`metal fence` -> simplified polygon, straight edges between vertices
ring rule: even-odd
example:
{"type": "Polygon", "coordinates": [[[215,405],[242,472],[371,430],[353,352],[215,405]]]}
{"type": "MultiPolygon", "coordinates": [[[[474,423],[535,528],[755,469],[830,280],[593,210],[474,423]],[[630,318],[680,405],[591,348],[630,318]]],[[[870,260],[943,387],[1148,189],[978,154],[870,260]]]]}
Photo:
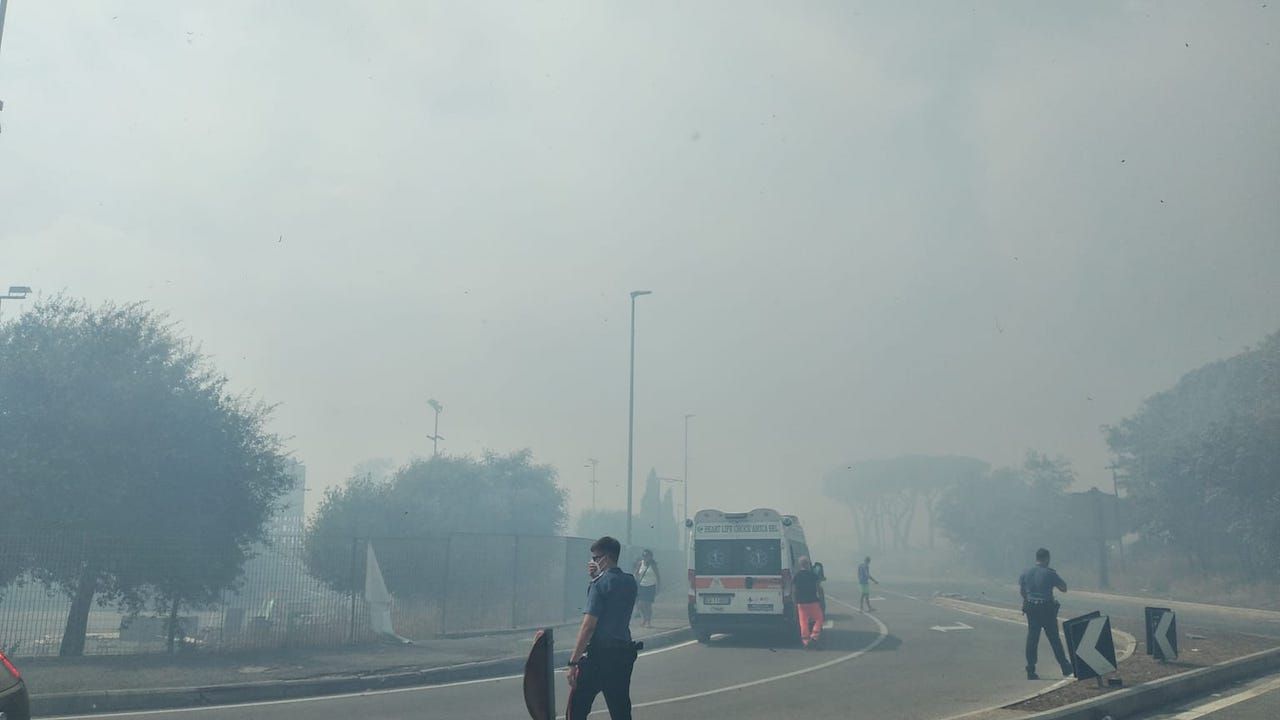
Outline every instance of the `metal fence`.
{"type": "MultiPolygon", "coordinates": [[[[402,538],[322,538],[300,534],[278,535],[255,550],[232,587],[222,591],[214,601],[198,607],[180,606],[175,630],[177,651],[220,652],[259,648],[322,647],[378,640],[370,614],[378,612],[375,575],[389,591],[391,627],[397,636],[414,639],[525,628],[566,621],[580,616],[586,600],[585,564],[591,540],[573,537],[457,534],[402,538]]],[[[89,561],[123,576],[145,567],[153,578],[158,567],[190,578],[220,559],[180,551],[160,542],[97,542],[59,537],[0,538],[0,644],[0,648],[17,656],[57,655],[72,604],[69,592],[44,584],[54,562],[81,569],[89,561]]],[[[136,654],[168,651],[170,616],[162,602],[153,601],[136,613],[122,608],[109,596],[98,595],[89,613],[85,654],[136,654]]],[[[624,552],[624,568],[634,553],[624,552]]]]}

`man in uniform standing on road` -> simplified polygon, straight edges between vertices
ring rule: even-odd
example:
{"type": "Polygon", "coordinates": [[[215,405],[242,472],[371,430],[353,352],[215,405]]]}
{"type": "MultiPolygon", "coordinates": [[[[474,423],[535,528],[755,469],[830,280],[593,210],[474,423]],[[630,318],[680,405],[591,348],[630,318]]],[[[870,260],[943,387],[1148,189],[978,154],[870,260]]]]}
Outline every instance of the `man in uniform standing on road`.
{"type": "Polygon", "coordinates": [[[1060,637],[1057,618],[1060,605],[1053,597],[1054,588],[1065,593],[1068,586],[1055,570],[1049,567],[1050,553],[1046,548],[1039,548],[1036,553],[1037,564],[1023,573],[1019,578],[1020,592],[1023,600],[1022,609],[1027,618],[1028,625],[1025,652],[1027,678],[1032,680],[1039,679],[1035,669],[1037,661],[1039,637],[1042,630],[1046,636],[1064,676],[1072,675],[1072,668],[1064,652],[1060,637]]]}
{"type": "Polygon", "coordinates": [[[567,720],[586,720],[597,694],[603,693],[612,720],[631,720],[630,682],[634,665],[641,643],[633,643],[629,627],[637,596],[637,584],[634,577],[621,571],[617,566],[621,548],[618,540],[605,535],[591,546],[591,561],[587,567],[592,580],[589,586],[587,607],[569,663],[568,679],[571,689],[568,702],[567,720]]]}

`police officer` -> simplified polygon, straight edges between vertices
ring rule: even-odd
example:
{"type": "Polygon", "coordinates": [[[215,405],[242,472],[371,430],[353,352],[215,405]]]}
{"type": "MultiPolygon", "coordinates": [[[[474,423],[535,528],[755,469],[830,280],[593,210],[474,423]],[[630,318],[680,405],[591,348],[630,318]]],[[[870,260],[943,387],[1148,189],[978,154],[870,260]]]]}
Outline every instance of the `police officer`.
{"type": "Polygon", "coordinates": [[[612,720],[631,720],[630,682],[634,665],[641,643],[633,643],[629,626],[637,596],[637,584],[635,578],[617,567],[621,547],[618,540],[605,535],[591,546],[591,561],[587,567],[592,579],[589,586],[587,607],[569,663],[568,680],[571,688],[568,703],[567,720],[586,720],[597,694],[603,692],[612,720]]]}
{"type": "Polygon", "coordinates": [[[1031,680],[1039,679],[1035,669],[1037,661],[1039,637],[1042,630],[1046,636],[1064,676],[1072,675],[1072,667],[1064,652],[1060,637],[1057,616],[1060,605],[1054,598],[1053,589],[1066,593],[1067,585],[1054,569],[1049,567],[1050,551],[1041,547],[1036,552],[1036,565],[1022,573],[1019,580],[1020,592],[1023,600],[1022,611],[1026,616],[1028,625],[1025,652],[1027,678],[1031,680]]]}

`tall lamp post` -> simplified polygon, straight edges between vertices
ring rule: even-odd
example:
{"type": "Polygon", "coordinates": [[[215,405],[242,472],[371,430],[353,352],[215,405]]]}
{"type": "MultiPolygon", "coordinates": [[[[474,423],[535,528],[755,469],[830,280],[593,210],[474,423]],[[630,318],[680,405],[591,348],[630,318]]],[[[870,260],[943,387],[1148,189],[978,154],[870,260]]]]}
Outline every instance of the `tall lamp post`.
{"type": "Polygon", "coordinates": [[[433,409],[435,414],[434,431],[432,435],[427,437],[433,441],[433,457],[438,456],[438,441],[445,439],[438,433],[439,423],[439,417],[444,407],[438,401],[433,398],[427,401],[427,404],[433,409]]]}
{"type": "Polygon", "coordinates": [[[634,399],[635,377],[635,337],[636,299],[641,296],[652,294],[652,291],[631,291],[630,358],[629,414],[627,475],[627,504],[626,541],[629,546],[632,542],[633,508],[633,490],[634,428],[634,399]]]}
{"type": "Polygon", "coordinates": [[[587,464],[583,467],[588,467],[592,470],[590,483],[592,487],[592,512],[596,512],[596,491],[598,482],[597,477],[597,468],[599,461],[594,458],[587,458],[587,464]]]}
{"type": "Polygon", "coordinates": [[[696,416],[693,414],[684,414],[684,463],[683,482],[684,486],[683,490],[684,494],[683,515],[681,522],[681,529],[683,540],[683,550],[688,551],[688,537],[684,527],[684,521],[688,519],[689,515],[688,508],[688,458],[689,436],[689,420],[696,416]]]}
{"type": "Polygon", "coordinates": [[[29,286],[10,286],[6,295],[0,295],[0,301],[7,300],[25,300],[32,290],[29,286]]]}

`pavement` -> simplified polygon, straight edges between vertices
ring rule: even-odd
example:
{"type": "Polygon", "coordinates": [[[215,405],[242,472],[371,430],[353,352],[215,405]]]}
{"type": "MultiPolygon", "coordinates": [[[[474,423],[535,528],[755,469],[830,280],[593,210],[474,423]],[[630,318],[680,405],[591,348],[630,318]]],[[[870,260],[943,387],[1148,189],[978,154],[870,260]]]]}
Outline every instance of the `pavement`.
{"type": "MultiPolygon", "coordinates": [[[[826,633],[826,648],[816,652],[776,644],[776,637],[724,636],[705,646],[689,641],[645,652],[637,664],[632,686],[637,716],[656,718],[704,718],[710,715],[748,719],[789,717],[822,718],[872,717],[929,720],[1014,701],[1051,682],[1030,683],[1024,679],[1019,655],[1024,629],[1008,622],[967,615],[933,604],[929,588],[909,588],[915,592],[877,594],[877,613],[862,614],[842,602],[857,599],[855,584],[831,581],[828,587],[832,626],[826,633]],[[970,630],[934,630],[955,625],[961,620],[970,630]]],[[[526,718],[519,677],[511,676],[418,687],[261,703],[144,713],[150,720],[260,718],[264,720],[289,720],[330,716],[378,719],[436,717],[526,718]]],[[[566,686],[557,688],[559,702],[564,702],[566,686]]],[[[145,715],[125,713],[113,717],[140,718],[145,715]]]]}
{"type": "MultiPolygon", "coordinates": [[[[19,661],[30,691],[37,698],[60,693],[178,688],[256,682],[374,675],[466,665],[526,656],[531,645],[531,630],[469,637],[416,639],[413,645],[383,643],[315,649],[272,650],[222,654],[89,656],[78,658],[38,657],[19,661]]],[[[687,607],[682,603],[655,606],[654,629],[633,628],[638,639],[687,627],[687,607]]],[[[579,622],[559,625],[555,636],[562,645],[571,642],[579,622]]]]}
{"type": "MultiPolygon", "coordinates": [[[[1017,592],[1003,583],[897,583],[883,577],[885,584],[872,588],[877,612],[864,615],[855,609],[858,589],[851,582],[828,582],[831,627],[824,632],[827,647],[815,652],[776,644],[776,636],[717,636],[708,646],[687,640],[644,652],[637,664],[632,686],[637,718],[728,717],[743,720],[801,717],[816,720],[857,717],[948,720],[976,713],[989,717],[1026,717],[996,710],[1053,686],[1056,680],[1026,681],[1022,672],[1023,625],[1004,617],[971,614],[934,602],[934,592],[950,592],[1014,608],[1017,592]]],[[[509,675],[414,687],[402,687],[336,695],[111,715],[128,720],[237,720],[241,719],[286,720],[320,717],[358,717],[373,720],[456,716],[525,719],[520,677],[509,675]]],[[[1064,617],[1098,609],[1110,614],[1117,629],[1140,635],[1143,600],[1069,593],[1064,598],[1064,617]]],[[[1178,623],[1189,630],[1280,631],[1280,613],[1273,627],[1269,619],[1241,615],[1230,609],[1182,608],[1178,623]]],[[[557,676],[557,702],[562,704],[567,693],[562,674],[557,676]]],[[[1247,710],[1251,701],[1272,702],[1271,692],[1235,704],[1247,710]]],[[[1212,720],[1256,720],[1251,716],[1223,716],[1212,720]]],[[[27,671],[32,683],[40,683],[39,671],[27,671]]],[[[1264,707],[1262,717],[1280,717],[1264,707]]],[[[608,715],[597,701],[598,717],[608,715]]],[[[558,648],[570,642],[561,634],[558,648]]]]}

